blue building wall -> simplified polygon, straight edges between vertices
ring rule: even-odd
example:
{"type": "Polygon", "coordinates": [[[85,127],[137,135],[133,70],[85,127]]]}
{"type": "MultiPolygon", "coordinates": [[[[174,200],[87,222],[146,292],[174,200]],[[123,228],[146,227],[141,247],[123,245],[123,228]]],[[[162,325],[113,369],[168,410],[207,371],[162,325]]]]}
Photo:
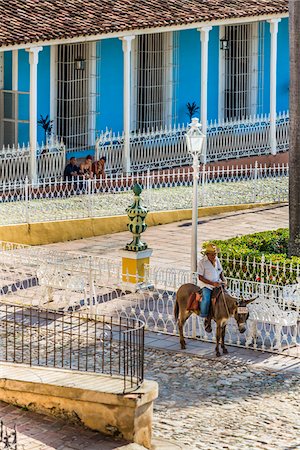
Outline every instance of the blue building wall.
{"type": "Polygon", "coordinates": [[[12,51],[8,51],[4,52],[4,90],[11,90],[12,88],[12,51]]]}
{"type": "Polygon", "coordinates": [[[278,25],[278,41],[277,64],[277,112],[287,111],[289,108],[289,82],[290,78],[289,65],[289,31],[288,18],[284,18],[278,25]]]}
{"type": "MultiPolygon", "coordinates": [[[[39,58],[37,74],[38,83],[37,86],[37,109],[38,121],[41,115],[44,117],[50,114],[50,46],[44,46],[42,51],[39,54],[39,58]]],[[[30,75],[29,54],[24,50],[19,50],[19,57],[18,69],[19,81],[19,90],[29,92],[30,86],[30,75]]],[[[19,118],[23,120],[29,120],[29,95],[22,95],[19,99],[20,103],[19,112],[19,118]]],[[[29,142],[29,124],[19,124],[19,142],[29,142]]],[[[44,130],[38,125],[37,134],[38,143],[44,142],[44,130]]]]}
{"type": "Polygon", "coordinates": [[[97,118],[96,128],[98,132],[106,129],[106,127],[116,132],[121,132],[123,129],[123,59],[122,42],[118,39],[105,39],[96,45],[101,45],[100,74],[101,78],[100,83],[100,113],[97,118]]]}
{"type": "MultiPolygon", "coordinates": [[[[42,115],[44,116],[49,115],[50,107],[50,47],[46,45],[39,54],[38,75],[38,90],[37,95],[38,101],[37,110],[38,118],[42,115]]],[[[18,115],[19,120],[29,120],[29,101],[30,79],[30,74],[29,55],[27,51],[23,50],[19,50],[18,55],[18,90],[28,94],[20,94],[18,101],[19,102],[18,115]]],[[[12,88],[12,52],[4,52],[4,89],[11,90],[12,88]]],[[[27,144],[29,140],[29,123],[19,123],[18,130],[18,140],[20,144],[27,144]]],[[[38,142],[41,143],[44,139],[44,133],[40,126],[38,128],[38,142]]]]}
{"type": "Polygon", "coordinates": [[[200,107],[200,59],[201,55],[199,30],[193,29],[191,30],[179,31],[179,68],[178,73],[177,110],[179,123],[187,123],[189,120],[187,113],[186,104],[195,102],[200,107]]]}
{"type": "MultiPolygon", "coordinates": [[[[288,22],[288,18],[284,18],[278,25],[277,73],[277,112],[285,111],[289,109],[289,45],[288,22]]],[[[266,22],[265,26],[264,49],[264,77],[263,113],[269,114],[270,110],[270,47],[271,41],[270,24],[266,22]]]]}
{"type": "MultiPolygon", "coordinates": [[[[98,70],[101,76],[100,85],[100,112],[97,116],[96,128],[98,132],[107,127],[116,132],[121,132],[123,128],[123,61],[122,42],[118,39],[105,39],[97,43],[97,52],[101,52],[98,70]]],[[[184,123],[188,122],[186,103],[195,101],[200,107],[200,76],[201,56],[200,33],[196,29],[179,31],[179,57],[177,103],[178,123],[184,123]]],[[[278,34],[277,89],[277,112],[289,109],[289,52],[288,19],[284,19],[279,23],[278,34]]],[[[218,119],[219,56],[219,27],[213,27],[209,34],[208,83],[208,120],[218,119]]],[[[38,117],[49,115],[50,105],[50,47],[46,46],[39,54],[38,75],[38,117]]],[[[270,107],[270,25],[266,22],[265,27],[264,41],[263,112],[268,114],[270,107]]],[[[30,72],[28,51],[20,50],[18,55],[19,59],[18,69],[19,81],[19,91],[29,92],[30,72]]],[[[4,89],[10,90],[12,86],[12,52],[4,52],[4,89]]],[[[20,95],[19,100],[19,120],[29,120],[29,95],[20,95]]],[[[29,124],[19,124],[19,143],[28,142],[29,138],[29,124]]],[[[38,130],[38,139],[40,143],[44,138],[44,133],[39,125],[38,130]]]]}
{"type": "MultiPolygon", "coordinates": [[[[24,50],[20,50],[18,53],[18,87],[19,91],[29,92],[30,88],[30,74],[29,57],[29,53],[24,50]]],[[[19,120],[29,120],[29,102],[30,98],[29,94],[23,94],[19,96],[19,120]]],[[[25,146],[29,141],[29,123],[19,123],[18,130],[18,140],[21,145],[25,142],[25,146]]]]}
{"type": "Polygon", "coordinates": [[[208,120],[218,120],[219,85],[219,53],[220,49],[219,36],[219,27],[213,27],[209,34],[209,43],[208,66],[208,120]]]}
{"type": "MultiPolygon", "coordinates": [[[[198,106],[200,106],[201,64],[201,55],[200,32],[195,29],[179,31],[179,58],[178,103],[178,115],[179,123],[186,123],[188,119],[186,104],[195,101],[198,106]]],[[[219,27],[213,27],[209,34],[208,65],[208,120],[214,120],[218,118],[218,96],[219,74],[219,27]]],[[[200,117],[200,113],[196,114],[200,117]]]]}
{"type": "MultiPolygon", "coordinates": [[[[37,85],[38,93],[38,100],[37,109],[38,121],[41,114],[44,118],[46,115],[50,116],[50,46],[45,46],[39,54],[38,75],[38,87],[37,85]]],[[[39,125],[38,130],[38,142],[44,141],[44,131],[39,125]]]]}

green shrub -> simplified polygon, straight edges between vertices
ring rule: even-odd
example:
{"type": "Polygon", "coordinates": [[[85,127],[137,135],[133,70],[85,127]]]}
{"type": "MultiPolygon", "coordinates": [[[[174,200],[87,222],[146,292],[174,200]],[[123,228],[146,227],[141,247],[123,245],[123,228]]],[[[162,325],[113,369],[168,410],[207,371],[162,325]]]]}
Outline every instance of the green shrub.
{"type": "Polygon", "coordinates": [[[300,257],[288,257],[288,245],[289,233],[288,229],[277,229],[279,230],[268,231],[241,236],[225,240],[214,240],[213,242],[219,247],[222,258],[223,267],[226,274],[236,275],[240,278],[247,279],[253,281],[261,281],[261,277],[266,282],[283,284],[296,282],[299,271],[300,261],[300,257]],[[262,268],[262,259],[264,263],[262,268]]]}

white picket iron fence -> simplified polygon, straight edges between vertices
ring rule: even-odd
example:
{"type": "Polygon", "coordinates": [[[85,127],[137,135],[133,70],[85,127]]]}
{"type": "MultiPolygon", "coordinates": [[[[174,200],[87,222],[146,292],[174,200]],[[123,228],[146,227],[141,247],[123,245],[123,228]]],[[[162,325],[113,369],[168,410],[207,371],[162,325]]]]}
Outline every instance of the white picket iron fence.
{"type": "MultiPolygon", "coordinates": [[[[178,335],[177,325],[174,316],[175,294],[180,285],[197,279],[196,274],[192,274],[188,271],[155,266],[147,267],[145,283],[137,288],[123,280],[121,262],[78,253],[61,253],[42,248],[35,248],[2,242],[0,246],[0,277],[1,281],[0,292],[2,300],[19,305],[29,305],[52,310],[82,311],[92,315],[110,314],[116,317],[135,318],[142,320],[149,331],[178,335]]],[[[296,357],[300,357],[300,293],[299,284],[282,285],[257,282],[228,277],[228,290],[237,297],[249,298],[258,297],[249,307],[249,315],[246,334],[239,333],[234,320],[230,319],[226,336],[227,344],[256,350],[272,352],[296,357]]],[[[213,342],[215,338],[215,333],[207,334],[204,329],[203,320],[194,314],[186,323],[185,332],[187,337],[213,342]]]]}
{"type": "MultiPolygon", "coordinates": [[[[207,162],[270,154],[270,117],[266,115],[259,115],[239,121],[234,121],[210,122],[207,131],[207,162]]],[[[187,123],[169,128],[150,130],[146,132],[132,132],[130,138],[130,152],[131,168],[132,172],[150,169],[191,165],[192,160],[187,151],[185,138],[187,123]]],[[[124,145],[124,136],[107,130],[100,134],[96,141],[95,150],[95,158],[99,160],[102,155],[107,158],[107,172],[114,172],[121,171],[124,145]]],[[[289,147],[289,112],[278,113],[276,124],[277,152],[287,151],[289,147]]]]}
{"type": "MultiPolygon", "coordinates": [[[[125,176],[118,174],[99,179],[92,179],[84,180],[79,178],[67,181],[60,179],[49,179],[39,180],[32,185],[26,178],[25,182],[2,183],[0,193],[0,225],[8,225],[18,223],[27,223],[99,217],[125,214],[125,210],[132,201],[132,186],[136,183],[141,184],[144,190],[142,195],[144,204],[152,211],[159,211],[191,208],[193,179],[192,171],[189,167],[187,170],[175,169],[157,173],[150,171],[130,176],[125,176]]],[[[282,165],[269,167],[256,165],[230,168],[215,168],[202,171],[199,178],[198,206],[210,206],[269,202],[274,203],[288,201],[288,165],[282,165]]]]}
{"type": "MultiPolygon", "coordinates": [[[[26,178],[30,178],[30,161],[31,157],[30,146],[29,143],[27,146],[3,147],[0,151],[0,162],[1,166],[0,177],[0,186],[4,183],[24,182],[26,178]]],[[[56,137],[52,137],[45,145],[43,144],[37,146],[37,173],[38,179],[53,178],[61,177],[66,163],[66,153],[64,144],[56,137]]]]}

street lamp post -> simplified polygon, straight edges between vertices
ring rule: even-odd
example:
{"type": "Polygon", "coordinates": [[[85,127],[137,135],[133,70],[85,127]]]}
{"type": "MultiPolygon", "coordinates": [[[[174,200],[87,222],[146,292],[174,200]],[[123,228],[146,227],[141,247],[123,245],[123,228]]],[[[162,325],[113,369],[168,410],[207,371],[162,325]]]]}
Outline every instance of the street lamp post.
{"type": "Polygon", "coordinates": [[[197,272],[197,236],[198,214],[198,190],[199,168],[199,155],[200,157],[200,161],[205,164],[206,162],[206,148],[203,144],[206,137],[201,131],[201,125],[198,118],[193,118],[191,124],[189,124],[188,130],[186,134],[186,141],[188,152],[192,155],[193,159],[193,197],[192,220],[192,234],[191,257],[191,269],[192,273],[197,272]]]}

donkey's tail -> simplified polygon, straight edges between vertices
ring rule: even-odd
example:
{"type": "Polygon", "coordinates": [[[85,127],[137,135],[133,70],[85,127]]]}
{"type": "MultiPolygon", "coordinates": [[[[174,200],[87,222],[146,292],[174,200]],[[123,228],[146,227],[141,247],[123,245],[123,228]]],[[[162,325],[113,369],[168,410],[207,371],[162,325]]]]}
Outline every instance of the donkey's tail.
{"type": "Polygon", "coordinates": [[[177,300],[177,296],[175,300],[174,310],[174,314],[176,322],[177,322],[179,315],[179,305],[177,300]]]}

